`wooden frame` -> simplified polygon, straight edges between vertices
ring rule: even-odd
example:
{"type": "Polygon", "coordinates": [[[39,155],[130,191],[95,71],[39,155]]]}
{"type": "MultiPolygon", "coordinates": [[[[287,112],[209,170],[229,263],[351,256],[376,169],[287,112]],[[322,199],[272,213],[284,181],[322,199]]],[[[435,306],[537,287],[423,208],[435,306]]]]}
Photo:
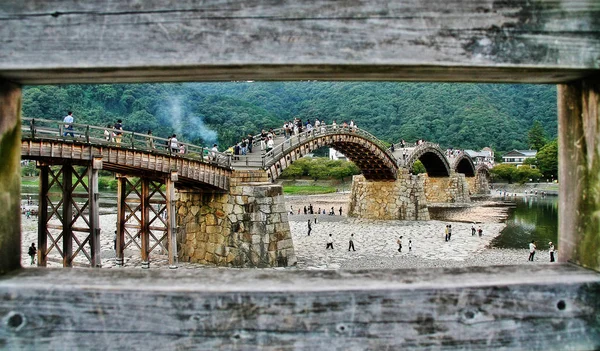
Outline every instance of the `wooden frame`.
{"type": "Polygon", "coordinates": [[[39,335],[58,348],[111,346],[132,347],[134,340],[124,335],[144,333],[153,346],[171,348],[202,345],[205,349],[227,345],[243,348],[314,348],[337,347],[350,349],[420,347],[425,348],[600,349],[600,274],[571,264],[448,270],[403,270],[388,272],[227,272],[201,271],[191,278],[187,272],[92,271],[19,270],[18,222],[19,178],[18,168],[20,84],[182,81],[335,79],[340,80],[388,80],[559,83],[560,176],[560,260],[600,270],[599,192],[600,120],[599,113],[600,3],[586,0],[527,1],[523,0],[429,2],[424,0],[351,2],[269,1],[262,0],[197,2],[191,1],[149,0],[142,3],[10,0],[0,4],[0,133],[1,139],[0,201],[7,214],[0,215],[0,272],[12,272],[0,278],[0,318],[0,341],[9,347],[36,347],[39,335]],[[53,312],[39,307],[55,303],[53,312]],[[114,330],[124,330],[123,337],[115,337],[114,330]]]}

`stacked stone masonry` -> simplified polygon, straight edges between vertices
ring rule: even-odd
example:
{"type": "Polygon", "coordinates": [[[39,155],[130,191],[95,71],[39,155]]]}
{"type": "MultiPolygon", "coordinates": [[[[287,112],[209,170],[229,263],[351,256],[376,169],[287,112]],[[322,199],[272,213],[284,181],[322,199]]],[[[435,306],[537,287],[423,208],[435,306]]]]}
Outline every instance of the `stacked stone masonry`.
{"type": "Polygon", "coordinates": [[[179,259],[183,261],[234,267],[259,267],[290,266],[295,264],[296,260],[281,186],[268,183],[266,171],[234,171],[231,179],[229,193],[225,193],[208,190],[179,190],[177,205],[177,212],[179,259]]]}
{"type": "Polygon", "coordinates": [[[349,216],[371,219],[390,220],[429,220],[429,214],[423,185],[423,178],[420,176],[414,176],[404,169],[400,169],[398,175],[398,179],[394,181],[368,181],[361,175],[354,176],[353,179],[349,210],[349,216]]]}
{"type": "Polygon", "coordinates": [[[452,172],[449,177],[429,177],[425,176],[424,185],[425,193],[428,203],[467,203],[471,202],[470,197],[470,187],[464,174],[452,172]]]}

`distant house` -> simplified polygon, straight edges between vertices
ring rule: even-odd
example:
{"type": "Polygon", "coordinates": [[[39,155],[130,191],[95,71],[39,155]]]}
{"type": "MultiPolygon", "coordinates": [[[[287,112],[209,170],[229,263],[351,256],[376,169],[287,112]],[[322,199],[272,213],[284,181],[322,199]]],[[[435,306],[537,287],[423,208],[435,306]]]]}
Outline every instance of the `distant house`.
{"type": "Polygon", "coordinates": [[[503,163],[516,165],[518,167],[522,165],[526,158],[533,158],[537,155],[537,150],[512,150],[503,156],[503,163]]]}
{"type": "Polygon", "coordinates": [[[467,155],[471,157],[475,165],[484,164],[488,165],[488,167],[494,167],[494,153],[492,149],[488,147],[486,147],[479,151],[469,150],[463,150],[467,155]]]}
{"type": "Polygon", "coordinates": [[[347,161],[347,159],[345,155],[332,148],[329,148],[329,159],[332,160],[340,160],[347,161]]]}

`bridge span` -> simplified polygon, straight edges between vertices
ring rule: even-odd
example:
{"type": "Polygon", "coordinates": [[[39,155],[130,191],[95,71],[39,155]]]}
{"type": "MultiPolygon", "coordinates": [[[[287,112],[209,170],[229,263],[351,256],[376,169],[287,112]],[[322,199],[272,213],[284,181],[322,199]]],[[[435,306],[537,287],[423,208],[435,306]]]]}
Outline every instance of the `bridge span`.
{"type": "Polygon", "coordinates": [[[59,121],[23,118],[21,158],[35,160],[40,170],[40,196],[38,242],[38,265],[46,265],[48,254],[54,250],[60,254],[66,267],[72,266],[77,259],[85,258],[92,267],[100,266],[98,206],[98,170],[115,171],[118,182],[117,201],[118,214],[116,240],[117,263],[122,264],[126,248],[140,248],[144,269],[149,267],[151,254],[155,249],[168,252],[170,265],[176,268],[178,260],[233,266],[286,266],[296,263],[281,185],[272,184],[294,161],[319,148],[327,146],[342,152],[359,167],[362,175],[354,178],[349,215],[370,218],[428,220],[427,203],[434,201],[469,201],[469,188],[486,187],[487,183],[478,179],[489,174],[481,167],[477,169],[467,154],[450,160],[436,144],[425,143],[392,149],[363,129],[338,126],[323,126],[287,137],[280,128],[272,131],[273,147],[267,151],[266,144],[261,147],[260,134],[254,137],[253,152],[246,155],[234,155],[179,141],[173,148],[168,139],[122,130],[73,123],[69,130],[59,121]],[[414,176],[409,173],[417,159],[426,167],[427,175],[414,176]]]}

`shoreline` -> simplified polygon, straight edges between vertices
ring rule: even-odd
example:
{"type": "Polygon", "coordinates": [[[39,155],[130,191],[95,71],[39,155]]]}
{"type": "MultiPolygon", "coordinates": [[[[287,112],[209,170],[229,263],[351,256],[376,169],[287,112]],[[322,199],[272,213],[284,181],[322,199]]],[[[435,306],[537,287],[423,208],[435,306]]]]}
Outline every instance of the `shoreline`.
{"type": "MultiPolygon", "coordinates": [[[[295,269],[302,270],[325,269],[381,269],[513,265],[520,262],[527,264],[528,249],[504,249],[490,248],[490,244],[506,226],[501,219],[507,214],[508,206],[493,206],[497,201],[477,201],[466,206],[458,206],[459,211],[450,214],[446,220],[414,221],[397,221],[369,220],[346,217],[348,193],[336,193],[306,196],[286,196],[286,206],[294,208],[295,215],[287,215],[298,262],[295,267],[269,269],[295,269]],[[314,225],[314,215],[303,215],[303,206],[311,203],[315,210],[320,207],[329,211],[333,206],[337,215],[318,215],[314,225]],[[448,242],[443,241],[445,224],[451,224],[453,229],[452,239],[448,242]],[[477,222],[476,228],[481,227],[485,234],[481,237],[471,235],[472,222],[477,222]],[[354,234],[355,252],[347,251],[350,232],[354,234]],[[330,233],[334,240],[334,250],[325,250],[325,244],[330,233]],[[403,251],[398,253],[396,241],[403,235],[403,251]],[[307,220],[311,220],[312,228],[311,237],[307,235],[307,220]],[[412,240],[412,252],[408,250],[409,240],[412,240]],[[343,216],[338,215],[338,208],[342,206],[343,216]],[[302,214],[296,214],[299,208],[302,214]]],[[[116,228],[116,213],[100,214],[102,267],[106,269],[121,268],[116,266],[113,239],[116,228]]],[[[29,258],[27,250],[32,241],[37,243],[37,218],[26,219],[24,214],[22,220],[22,267],[29,267],[29,258]]],[[[125,268],[141,268],[141,259],[139,251],[128,248],[125,253],[125,268]]],[[[169,269],[167,254],[156,251],[151,253],[151,269],[169,269]]],[[[224,268],[180,261],[179,268],[184,269],[224,268]]],[[[62,267],[62,261],[55,250],[50,256],[48,267],[62,267]]],[[[81,254],[75,258],[75,266],[87,265],[87,259],[81,254]]],[[[546,262],[542,258],[547,252],[538,256],[534,264],[546,262]]]]}

